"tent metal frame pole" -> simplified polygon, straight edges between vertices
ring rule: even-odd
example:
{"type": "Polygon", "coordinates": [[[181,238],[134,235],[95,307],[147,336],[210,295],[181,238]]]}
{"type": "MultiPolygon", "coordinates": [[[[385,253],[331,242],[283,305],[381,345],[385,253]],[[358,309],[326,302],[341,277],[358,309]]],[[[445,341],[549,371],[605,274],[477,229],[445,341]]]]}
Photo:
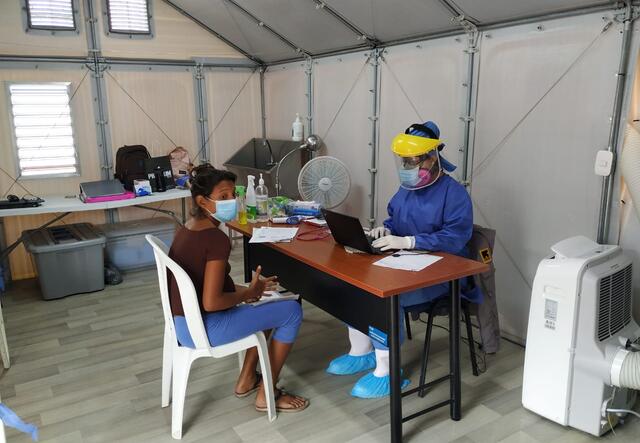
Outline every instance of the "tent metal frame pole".
{"type": "Polygon", "coordinates": [[[261,130],[261,135],[263,148],[268,149],[270,154],[270,158],[269,163],[274,164],[276,163],[273,152],[267,139],[266,128],[266,119],[265,86],[265,77],[266,67],[262,66],[259,71],[260,95],[260,108],[261,130]]]}
{"type": "Polygon", "coordinates": [[[195,102],[197,123],[198,145],[200,147],[200,162],[205,163],[209,162],[211,145],[208,139],[208,126],[206,84],[205,79],[204,68],[201,64],[197,64],[193,70],[193,74],[195,98],[195,102]]]}
{"type": "Polygon", "coordinates": [[[611,215],[611,205],[618,152],[618,145],[624,98],[624,93],[626,85],[633,27],[633,22],[637,16],[631,3],[627,1],[623,20],[624,26],[621,47],[621,51],[612,116],[607,150],[613,153],[613,158],[611,171],[609,175],[603,178],[602,185],[597,236],[597,243],[604,244],[608,241],[611,215]]]}
{"type": "Polygon", "coordinates": [[[263,65],[264,63],[261,59],[247,52],[210,27],[205,24],[190,14],[180,7],[169,0],[162,0],[167,4],[173,8],[178,12],[191,20],[202,28],[210,33],[237,51],[249,59],[255,62],[260,65],[263,65]]]}
{"type": "Polygon", "coordinates": [[[370,47],[375,47],[379,45],[380,41],[373,37],[369,35],[350,21],[345,17],[329,5],[323,1],[319,0],[311,0],[316,4],[316,8],[324,10],[330,15],[336,19],[344,26],[356,35],[359,40],[367,41],[370,47]]]}
{"type": "Polygon", "coordinates": [[[379,130],[380,82],[380,60],[383,50],[378,48],[374,48],[372,56],[369,62],[372,67],[372,87],[369,91],[372,95],[372,115],[368,118],[371,122],[371,136],[369,144],[371,151],[371,158],[369,171],[370,173],[370,201],[369,224],[372,229],[375,225],[376,205],[377,163],[378,146],[379,142],[378,134],[379,130]]]}
{"type": "MultiPolygon", "coordinates": [[[[314,134],[313,117],[313,99],[314,101],[313,92],[313,68],[314,60],[309,57],[305,62],[306,87],[306,91],[305,95],[307,100],[307,118],[306,116],[307,123],[308,135],[314,134]]],[[[312,151],[311,155],[313,158],[314,154],[312,151]]]]}
{"type": "Polygon", "coordinates": [[[72,57],[32,56],[10,55],[0,55],[0,63],[44,63],[67,64],[77,64],[84,65],[90,60],[86,57],[72,57]]]}
{"type": "Polygon", "coordinates": [[[312,55],[310,53],[299,46],[295,44],[287,38],[272,28],[262,20],[240,5],[234,0],[223,0],[232,5],[239,10],[244,14],[251,19],[256,22],[257,25],[265,29],[284,43],[305,57],[309,57],[312,55]]]}
{"type": "MultiPolygon", "coordinates": [[[[94,106],[94,117],[96,121],[97,147],[100,160],[100,172],[102,180],[110,180],[113,176],[113,159],[110,132],[108,128],[108,114],[105,79],[103,74],[108,66],[101,57],[100,35],[97,26],[97,18],[94,0],[85,0],[84,7],[84,15],[87,32],[88,58],[87,67],[92,73],[92,91],[94,106]]],[[[114,223],[118,221],[118,210],[105,210],[106,223],[114,223]]]]}
{"type": "Polygon", "coordinates": [[[467,79],[464,85],[467,89],[466,94],[465,113],[461,118],[464,124],[464,128],[462,152],[462,159],[461,182],[466,187],[470,186],[469,173],[469,169],[471,146],[471,135],[472,127],[475,123],[475,113],[473,109],[473,93],[476,87],[475,82],[475,55],[479,50],[478,45],[479,33],[477,27],[462,16],[456,18],[467,33],[467,45],[464,51],[467,55],[468,65],[467,79]]]}
{"type": "Polygon", "coordinates": [[[118,58],[105,57],[104,60],[111,65],[137,65],[150,66],[185,67],[192,68],[199,65],[205,68],[222,68],[245,69],[255,69],[257,65],[252,62],[247,63],[242,59],[216,59],[216,61],[208,61],[205,59],[190,60],[150,59],[118,58]]]}
{"type": "MultiPolygon", "coordinates": [[[[146,59],[120,58],[100,57],[101,61],[111,66],[174,67],[179,67],[192,68],[199,64],[206,68],[227,68],[239,70],[244,69],[252,70],[261,65],[244,63],[242,59],[233,59],[210,62],[205,61],[181,60],[146,59]]],[[[16,66],[22,63],[32,63],[82,65],[95,62],[93,55],[82,57],[61,57],[39,56],[0,55],[0,64],[12,64],[16,66]]]]}

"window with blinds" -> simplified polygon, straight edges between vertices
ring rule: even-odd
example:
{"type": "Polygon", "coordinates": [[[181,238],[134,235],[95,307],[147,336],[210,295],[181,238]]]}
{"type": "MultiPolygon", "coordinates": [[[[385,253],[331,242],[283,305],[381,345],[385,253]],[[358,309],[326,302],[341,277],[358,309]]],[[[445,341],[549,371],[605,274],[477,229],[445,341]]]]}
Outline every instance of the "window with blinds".
{"type": "Polygon", "coordinates": [[[109,26],[109,31],[113,33],[134,34],[151,34],[150,24],[148,0],[106,0],[107,4],[107,11],[109,26]]]}
{"type": "Polygon", "coordinates": [[[78,174],[78,162],[74,139],[71,115],[69,91],[70,83],[11,83],[8,87],[12,112],[12,116],[19,175],[23,177],[66,175],[78,174]]]}
{"type": "Polygon", "coordinates": [[[54,30],[76,30],[75,18],[73,4],[73,0],[26,0],[26,10],[29,29],[54,30]]]}

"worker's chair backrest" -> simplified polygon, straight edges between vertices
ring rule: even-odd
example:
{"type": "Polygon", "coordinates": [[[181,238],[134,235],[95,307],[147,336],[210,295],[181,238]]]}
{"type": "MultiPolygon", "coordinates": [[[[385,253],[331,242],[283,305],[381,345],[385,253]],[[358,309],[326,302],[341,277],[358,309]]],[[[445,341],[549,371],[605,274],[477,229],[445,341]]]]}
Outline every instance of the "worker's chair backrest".
{"type": "Polygon", "coordinates": [[[495,281],[495,268],[493,260],[493,253],[496,234],[495,230],[474,224],[472,236],[468,244],[470,254],[470,258],[480,261],[490,266],[490,270],[484,273],[474,276],[474,282],[482,291],[484,297],[481,304],[471,307],[478,319],[484,350],[489,353],[495,353],[499,349],[500,339],[500,330],[496,296],[495,281]]]}
{"type": "Polygon", "coordinates": [[[152,245],[157,267],[159,286],[166,327],[169,328],[175,340],[177,340],[175,333],[173,318],[170,306],[168,283],[168,269],[172,274],[178,287],[188,329],[196,349],[208,349],[210,346],[204,326],[195,288],[189,275],[173,260],[169,256],[169,248],[160,240],[156,237],[148,234],[144,237],[152,245]]]}

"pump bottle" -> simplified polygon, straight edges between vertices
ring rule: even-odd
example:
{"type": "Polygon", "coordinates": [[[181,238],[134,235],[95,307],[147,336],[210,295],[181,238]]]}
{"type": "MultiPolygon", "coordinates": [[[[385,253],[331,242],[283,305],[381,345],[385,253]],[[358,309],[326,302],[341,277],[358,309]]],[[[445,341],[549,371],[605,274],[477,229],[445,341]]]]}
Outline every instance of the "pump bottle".
{"type": "Polygon", "coordinates": [[[266,222],[269,220],[268,207],[268,190],[264,183],[263,175],[264,174],[260,173],[259,185],[256,189],[257,220],[259,222],[266,222]]]}
{"type": "Polygon", "coordinates": [[[296,113],[296,118],[293,123],[292,126],[292,141],[299,142],[303,140],[304,127],[302,121],[301,121],[299,113],[296,113]]]}

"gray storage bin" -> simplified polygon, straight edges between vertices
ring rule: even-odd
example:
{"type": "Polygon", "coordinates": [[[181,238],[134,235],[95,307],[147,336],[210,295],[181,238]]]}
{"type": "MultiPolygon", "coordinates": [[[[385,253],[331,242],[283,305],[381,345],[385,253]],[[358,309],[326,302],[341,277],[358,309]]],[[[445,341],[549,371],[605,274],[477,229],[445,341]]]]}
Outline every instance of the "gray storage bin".
{"type": "Polygon", "coordinates": [[[145,234],[153,234],[170,247],[173,240],[177,224],[173,219],[165,217],[152,217],[147,219],[126,221],[112,224],[97,225],[97,229],[106,237],[105,257],[107,262],[122,271],[137,270],[156,266],[152,248],[145,238],[145,234]]]}
{"type": "Polygon", "coordinates": [[[88,223],[57,226],[38,230],[24,231],[24,244],[27,250],[33,255],[37,271],[43,299],[47,300],[60,298],[69,295],[97,291],[104,289],[104,280],[103,269],[104,265],[103,250],[105,243],[105,238],[95,230],[94,226],[88,223]]]}

